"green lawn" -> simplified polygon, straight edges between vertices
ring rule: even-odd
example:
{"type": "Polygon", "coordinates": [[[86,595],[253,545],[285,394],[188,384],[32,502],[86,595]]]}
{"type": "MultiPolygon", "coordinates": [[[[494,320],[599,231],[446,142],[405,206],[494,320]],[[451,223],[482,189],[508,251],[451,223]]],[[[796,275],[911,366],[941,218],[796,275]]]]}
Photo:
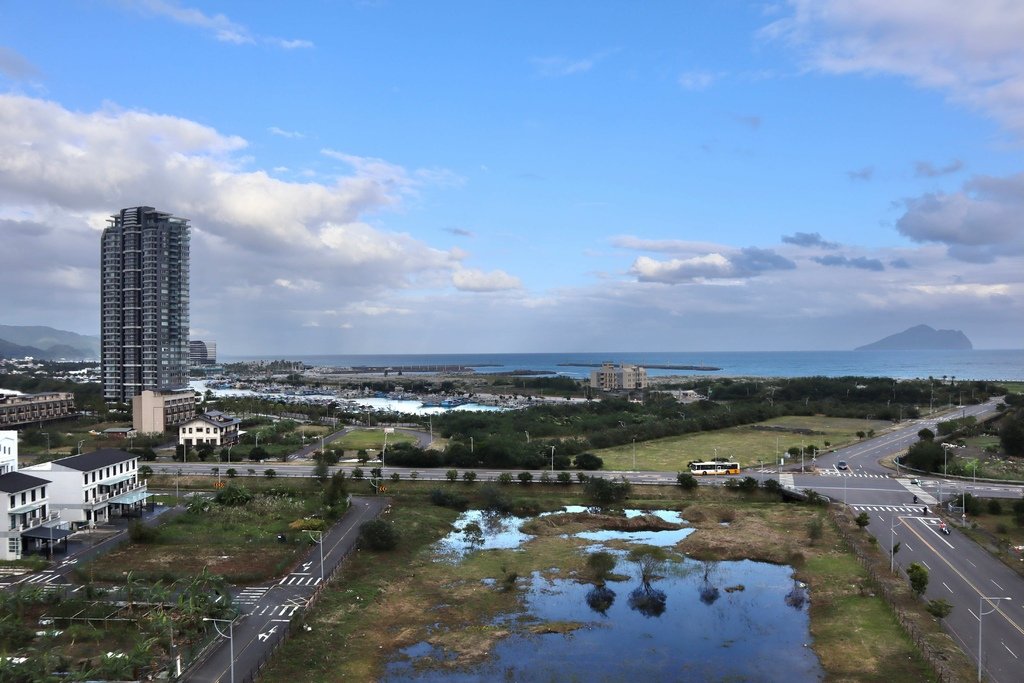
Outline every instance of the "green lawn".
{"type": "MultiPolygon", "coordinates": [[[[330,446],[336,449],[353,450],[367,449],[382,450],[384,443],[384,433],[382,429],[360,429],[351,432],[340,438],[331,442],[330,446]]],[[[413,443],[417,441],[415,437],[399,432],[387,433],[387,444],[392,445],[398,443],[413,443]]]]}
{"type": "MultiPolygon", "coordinates": [[[[833,448],[856,442],[858,438],[855,432],[871,430],[878,432],[890,426],[890,422],[811,416],[789,416],[773,419],[760,423],[710,432],[704,432],[635,443],[636,470],[659,471],[684,470],[690,461],[710,459],[717,456],[736,460],[744,467],[757,466],[760,460],[770,465],[775,459],[776,453],[784,453],[791,447],[814,445],[825,451],[825,441],[833,448]],[[811,430],[812,434],[798,433],[793,430],[811,430]]],[[[633,470],[633,444],[621,446],[593,451],[604,460],[604,470],[633,470]]]]}

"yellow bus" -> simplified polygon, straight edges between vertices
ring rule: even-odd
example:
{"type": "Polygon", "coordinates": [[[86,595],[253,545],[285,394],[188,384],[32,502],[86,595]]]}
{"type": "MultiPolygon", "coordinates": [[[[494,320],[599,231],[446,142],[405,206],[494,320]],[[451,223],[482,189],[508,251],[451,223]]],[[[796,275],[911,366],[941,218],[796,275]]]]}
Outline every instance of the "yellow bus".
{"type": "Polygon", "coordinates": [[[703,475],[712,474],[716,475],[735,474],[740,474],[740,465],[736,462],[714,461],[708,461],[706,462],[689,462],[689,469],[690,473],[696,475],[703,475]]]}

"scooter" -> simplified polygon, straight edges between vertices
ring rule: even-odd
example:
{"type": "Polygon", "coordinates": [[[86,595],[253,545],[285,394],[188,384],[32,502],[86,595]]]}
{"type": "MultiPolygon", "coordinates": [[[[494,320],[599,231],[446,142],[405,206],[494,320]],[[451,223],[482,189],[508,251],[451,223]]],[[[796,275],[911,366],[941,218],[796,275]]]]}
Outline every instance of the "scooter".
{"type": "Polygon", "coordinates": [[[916,504],[919,502],[918,496],[914,494],[913,499],[913,503],[916,504]]]}
{"type": "Polygon", "coordinates": [[[921,514],[922,516],[926,516],[928,514],[928,510],[926,506],[923,506],[921,510],[921,514]]]}
{"type": "Polygon", "coordinates": [[[945,535],[950,535],[950,530],[946,524],[945,523],[941,523],[939,527],[940,531],[945,535]]]}

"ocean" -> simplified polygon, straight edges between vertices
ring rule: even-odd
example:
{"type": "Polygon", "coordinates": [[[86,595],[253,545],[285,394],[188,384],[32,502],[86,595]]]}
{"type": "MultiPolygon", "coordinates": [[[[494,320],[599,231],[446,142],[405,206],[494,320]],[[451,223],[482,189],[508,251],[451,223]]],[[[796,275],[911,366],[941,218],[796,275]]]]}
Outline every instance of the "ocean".
{"type": "Polygon", "coordinates": [[[606,361],[630,364],[717,367],[716,371],[700,370],[648,369],[649,376],[718,376],[739,377],[868,376],[904,379],[953,377],[964,380],[991,380],[1024,381],[1024,350],[973,350],[969,351],[835,351],[771,352],[641,352],[482,354],[338,355],[288,355],[223,357],[222,362],[284,359],[304,362],[310,365],[337,367],[370,366],[378,367],[458,365],[471,366],[479,373],[506,373],[519,370],[557,374],[578,378],[589,377],[591,366],[606,361]]]}

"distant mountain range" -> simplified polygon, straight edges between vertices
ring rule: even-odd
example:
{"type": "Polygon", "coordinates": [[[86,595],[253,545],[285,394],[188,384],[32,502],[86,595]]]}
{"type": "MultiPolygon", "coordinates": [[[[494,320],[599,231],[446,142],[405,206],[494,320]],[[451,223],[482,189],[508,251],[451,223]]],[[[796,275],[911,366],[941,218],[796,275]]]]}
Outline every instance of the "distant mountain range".
{"type": "Polygon", "coordinates": [[[0,358],[21,358],[26,356],[46,360],[64,359],[69,360],[87,360],[100,359],[100,339],[95,336],[88,336],[44,326],[22,326],[0,325],[0,358]]]}
{"type": "Polygon", "coordinates": [[[937,330],[927,325],[922,324],[910,328],[902,332],[891,335],[873,343],[857,347],[855,351],[884,350],[972,350],[973,346],[971,342],[961,330],[937,330]]]}

